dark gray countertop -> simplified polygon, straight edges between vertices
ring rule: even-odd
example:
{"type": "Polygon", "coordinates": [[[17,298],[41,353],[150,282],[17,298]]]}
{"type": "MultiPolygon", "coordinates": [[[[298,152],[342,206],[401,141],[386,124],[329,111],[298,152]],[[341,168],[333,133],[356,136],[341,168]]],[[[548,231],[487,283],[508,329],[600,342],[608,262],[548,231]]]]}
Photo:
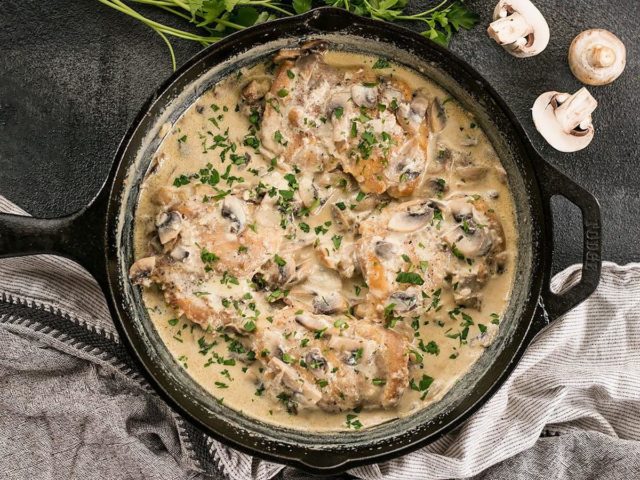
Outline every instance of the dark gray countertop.
{"type": "MultiPolygon", "coordinates": [[[[89,201],[105,178],[120,139],[146,98],[171,72],[168,53],[161,39],[145,26],[92,0],[57,0],[51,3],[32,0],[3,0],[0,9],[0,192],[36,216],[57,216],[77,210],[89,201]]],[[[640,21],[640,3],[636,0],[601,1],[593,0],[540,0],[536,2],[550,25],[551,41],[544,53],[529,59],[515,59],[492,42],[484,33],[496,0],[467,1],[468,6],[481,15],[481,25],[457,36],[450,47],[483,74],[509,104],[545,158],[596,195],[602,204],[604,229],[604,258],[621,264],[640,259],[640,136],[637,119],[640,108],[640,73],[638,25],[640,21]],[[581,85],[570,73],[565,56],[572,38],[586,28],[606,28],[617,34],[627,46],[628,64],[623,76],[610,86],[590,88],[600,105],[594,114],[597,136],[588,148],[572,155],[553,151],[535,131],[528,112],[538,94],[550,90],[575,92],[581,85]]],[[[578,211],[562,202],[557,210],[557,251],[554,263],[556,270],[580,259],[581,246],[578,211]]],[[[183,62],[200,49],[198,44],[175,40],[178,62],[183,62]]]]}

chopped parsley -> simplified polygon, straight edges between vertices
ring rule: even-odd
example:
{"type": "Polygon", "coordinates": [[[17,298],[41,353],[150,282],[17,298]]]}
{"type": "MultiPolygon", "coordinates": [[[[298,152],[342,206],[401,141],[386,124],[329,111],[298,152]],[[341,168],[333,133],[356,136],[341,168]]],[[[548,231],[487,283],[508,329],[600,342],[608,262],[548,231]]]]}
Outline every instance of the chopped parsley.
{"type": "Polygon", "coordinates": [[[180,187],[186,185],[190,183],[190,181],[189,177],[183,174],[175,178],[173,184],[176,187],[180,187]]]}
{"type": "Polygon", "coordinates": [[[274,257],[274,261],[276,264],[277,265],[281,267],[285,266],[287,264],[286,260],[285,260],[277,254],[275,254],[274,257]]]}
{"type": "Polygon", "coordinates": [[[348,428],[352,428],[355,430],[359,430],[363,426],[361,422],[357,419],[357,415],[355,414],[347,414],[346,417],[346,425],[348,428]]]}
{"type": "Polygon", "coordinates": [[[423,285],[424,281],[420,275],[414,272],[399,272],[396,277],[396,282],[401,283],[416,285],[423,285]]]}
{"type": "Polygon", "coordinates": [[[388,60],[384,58],[378,58],[376,62],[373,64],[372,68],[375,69],[382,69],[389,68],[390,64],[388,60]]]}
{"type": "Polygon", "coordinates": [[[420,340],[419,345],[420,350],[421,350],[426,353],[428,353],[434,355],[439,355],[440,351],[439,347],[435,341],[432,341],[428,342],[425,346],[424,341],[420,340]]]}
{"type": "Polygon", "coordinates": [[[433,378],[423,373],[422,377],[417,384],[413,378],[410,381],[410,388],[416,391],[423,392],[420,399],[424,399],[426,396],[430,387],[434,380],[433,378]]]}

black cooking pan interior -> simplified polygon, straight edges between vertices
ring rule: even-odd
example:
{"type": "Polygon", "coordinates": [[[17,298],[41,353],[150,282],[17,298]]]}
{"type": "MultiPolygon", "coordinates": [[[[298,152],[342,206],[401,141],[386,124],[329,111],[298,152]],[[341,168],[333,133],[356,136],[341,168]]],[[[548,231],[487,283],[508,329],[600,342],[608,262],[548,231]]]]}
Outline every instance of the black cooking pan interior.
{"type": "Polygon", "coordinates": [[[178,411],[219,440],[242,451],[318,473],[333,473],[359,465],[386,460],[430,442],[457,426],[483,404],[509,374],[535,334],[549,321],[569,310],[589,296],[597,286],[600,273],[601,222],[597,199],[538,157],[512,113],[488,83],[468,65],[447,50],[404,28],[351,15],[343,10],[326,7],[298,16],[263,24],[238,33],[202,51],[175,73],[143,107],[117,152],[114,167],[96,199],[86,209],[68,217],[46,220],[0,214],[0,257],[53,252],[76,260],[88,269],[100,283],[121,336],[155,390],[178,411]],[[471,370],[441,401],[413,415],[364,430],[324,434],[295,431],[270,425],[229,409],[208,394],[173,360],[158,336],[144,308],[139,290],[131,285],[126,275],[133,258],[133,222],[140,185],[161,139],[159,134],[162,123],[172,123],[207,89],[231,72],[269,57],[276,50],[313,38],[324,39],[332,48],[390,58],[433,79],[475,115],[502,160],[515,203],[519,237],[514,289],[497,339],[471,370]],[[581,281],[561,294],[552,293],[549,288],[553,236],[550,203],[552,196],[561,194],[581,209],[583,230],[583,264],[581,281]]]}

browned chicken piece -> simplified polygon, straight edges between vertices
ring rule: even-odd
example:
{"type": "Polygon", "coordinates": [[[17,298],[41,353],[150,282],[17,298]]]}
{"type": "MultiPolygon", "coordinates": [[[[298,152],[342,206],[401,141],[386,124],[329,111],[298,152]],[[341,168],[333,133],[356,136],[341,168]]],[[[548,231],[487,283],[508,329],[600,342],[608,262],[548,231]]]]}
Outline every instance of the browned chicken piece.
{"type": "Polygon", "coordinates": [[[155,220],[155,235],[151,243],[155,245],[156,255],[139,260],[131,266],[130,277],[134,283],[146,285],[157,284],[162,290],[168,304],[190,320],[201,325],[219,326],[227,320],[228,311],[222,306],[221,299],[213,292],[198,296],[201,283],[213,277],[250,277],[277,252],[281,241],[281,235],[277,232],[279,217],[270,204],[255,206],[230,195],[219,201],[210,200],[203,203],[203,198],[212,197],[216,192],[206,185],[160,189],[156,201],[160,209],[155,220]]]}
{"type": "Polygon", "coordinates": [[[265,367],[262,379],[265,392],[278,401],[283,402],[289,411],[318,408],[331,412],[351,410],[358,407],[371,408],[379,407],[392,408],[397,404],[408,384],[408,344],[401,336],[392,331],[366,321],[346,317],[338,318],[308,313],[293,306],[279,311],[270,324],[258,329],[253,339],[253,345],[256,357],[265,367]]]}
{"type": "Polygon", "coordinates": [[[306,171],[315,171],[332,170],[337,164],[331,142],[326,140],[331,138],[331,130],[326,118],[326,101],[332,90],[341,79],[342,75],[338,70],[326,65],[322,59],[323,54],[322,45],[313,44],[298,50],[289,50],[290,54],[282,55],[270,91],[265,95],[264,108],[259,134],[262,147],[265,151],[267,157],[281,156],[284,163],[297,166],[306,171]]]}
{"type": "Polygon", "coordinates": [[[373,215],[359,225],[361,237],[356,244],[357,261],[365,281],[369,288],[365,303],[357,310],[360,315],[375,317],[382,321],[386,306],[393,305],[393,311],[399,314],[408,316],[422,313],[426,304],[430,303],[430,299],[422,293],[429,294],[443,284],[445,273],[449,271],[452,260],[450,251],[445,246],[439,236],[442,214],[438,203],[432,200],[415,200],[385,208],[378,214],[373,215]]]}
{"type": "Polygon", "coordinates": [[[323,51],[316,45],[287,51],[276,59],[280,62],[271,88],[264,99],[264,112],[259,133],[264,153],[269,157],[280,157],[281,161],[307,171],[333,170],[339,164],[344,171],[353,175],[364,192],[377,194],[386,193],[394,197],[410,196],[421,182],[427,163],[430,118],[433,100],[429,99],[420,91],[413,92],[407,84],[399,80],[379,77],[370,69],[352,70],[332,67],[324,62],[323,51]]]}

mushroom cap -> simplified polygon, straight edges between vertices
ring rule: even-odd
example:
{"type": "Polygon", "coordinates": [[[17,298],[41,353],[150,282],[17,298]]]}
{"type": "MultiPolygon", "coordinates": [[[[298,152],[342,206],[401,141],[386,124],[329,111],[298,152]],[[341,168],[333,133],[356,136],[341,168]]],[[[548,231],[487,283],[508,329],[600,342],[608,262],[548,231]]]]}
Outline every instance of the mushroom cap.
{"type": "Polygon", "coordinates": [[[493,23],[488,30],[489,35],[497,41],[505,49],[512,55],[521,58],[534,56],[542,52],[548,44],[550,37],[550,33],[548,25],[543,15],[533,3],[529,0],[500,0],[494,10],[493,18],[495,22],[508,17],[517,12],[528,25],[529,31],[522,37],[511,43],[504,44],[499,41],[496,34],[492,30],[493,23]]]}
{"type": "Polygon", "coordinates": [[[568,60],[570,68],[575,77],[583,83],[590,85],[603,85],[611,83],[620,76],[626,66],[626,49],[621,40],[615,34],[603,29],[591,29],[583,32],[576,36],[569,47],[568,60]]]}
{"type": "Polygon", "coordinates": [[[590,113],[586,116],[586,121],[580,124],[581,129],[574,128],[573,130],[566,131],[562,126],[556,115],[557,104],[555,100],[565,101],[571,97],[569,94],[552,91],[544,93],[538,97],[534,103],[532,110],[532,116],[536,128],[550,145],[554,148],[562,152],[572,152],[580,150],[588,146],[594,136],[594,129],[591,123],[591,118],[590,113]]]}

